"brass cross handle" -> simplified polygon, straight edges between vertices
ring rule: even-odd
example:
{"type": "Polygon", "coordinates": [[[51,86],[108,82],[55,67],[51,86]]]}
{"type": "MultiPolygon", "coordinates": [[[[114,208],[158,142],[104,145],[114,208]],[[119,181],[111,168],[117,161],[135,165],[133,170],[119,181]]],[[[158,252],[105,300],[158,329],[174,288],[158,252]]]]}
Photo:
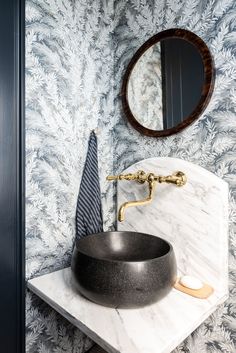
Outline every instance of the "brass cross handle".
{"type": "Polygon", "coordinates": [[[107,176],[106,180],[111,181],[126,180],[131,181],[133,180],[142,183],[148,182],[149,188],[149,194],[146,199],[141,200],[126,202],[120,207],[118,214],[118,219],[121,223],[124,219],[124,213],[126,208],[134,206],[146,205],[152,201],[156,182],[163,183],[163,182],[170,183],[174,184],[180,187],[186,184],[187,180],[186,176],[183,172],[179,171],[176,172],[171,175],[166,176],[156,175],[153,173],[145,173],[143,170],[135,172],[137,173],[122,174],[115,176],[107,176]]]}
{"type": "Polygon", "coordinates": [[[163,182],[176,184],[177,186],[181,186],[185,185],[187,181],[187,177],[186,176],[183,172],[179,171],[176,172],[171,175],[166,176],[156,175],[152,173],[145,173],[144,171],[140,170],[135,173],[123,174],[122,174],[115,176],[107,176],[106,180],[110,181],[127,180],[129,181],[134,180],[143,183],[147,181],[149,181],[150,177],[152,178],[153,176],[153,180],[159,182],[159,183],[163,183],[163,182]]]}

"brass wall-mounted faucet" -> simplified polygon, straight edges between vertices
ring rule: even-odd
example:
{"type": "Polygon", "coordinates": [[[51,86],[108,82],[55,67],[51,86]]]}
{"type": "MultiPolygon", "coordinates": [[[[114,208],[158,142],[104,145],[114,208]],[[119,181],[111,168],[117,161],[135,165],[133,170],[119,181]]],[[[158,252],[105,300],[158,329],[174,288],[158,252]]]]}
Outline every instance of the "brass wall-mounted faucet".
{"type": "Polygon", "coordinates": [[[163,182],[175,184],[178,186],[182,186],[186,184],[187,180],[186,176],[183,172],[179,171],[167,176],[156,175],[153,173],[146,173],[143,171],[139,171],[133,174],[129,173],[130,174],[122,174],[115,176],[107,176],[107,181],[112,181],[125,180],[130,181],[134,180],[142,184],[148,181],[149,189],[149,193],[146,199],[141,200],[126,202],[123,204],[121,206],[118,213],[118,219],[120,222],[124,221],[124,217],[125,209],[129,207],[149,204],[153,200],[153,196],[155,188],[156,182],[163,183],[163,182]]]}

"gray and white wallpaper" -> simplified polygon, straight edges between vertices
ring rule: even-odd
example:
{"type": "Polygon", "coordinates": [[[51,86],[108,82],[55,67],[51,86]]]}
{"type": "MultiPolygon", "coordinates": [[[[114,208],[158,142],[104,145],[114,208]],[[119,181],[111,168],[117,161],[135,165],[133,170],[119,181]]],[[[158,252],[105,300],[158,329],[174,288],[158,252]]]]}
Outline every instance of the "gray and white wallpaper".
{"type": "MultiPolygon", "coordinates": [[[[75,207],[83,165],[85,158],[89,133],[94,128],[98,128],[99,160],[105,229],[111,227],[115,221],[114,186],[105,181],[105,175],[121,171],[138,160],[155,156],[170,156],[188,160],[204,167],[226,180],[230,186],[230,299],[182,344],[176,349],[174,353],[234,353],[236,349],[236,238],[234,234],[236,221],[235,193],[236,189],[236,61],[235,54],[236,32],[236,4],[234,0],[114,0],[27,0],[26,9],[26,173],[27,200],[26,211],[27,279],[68,265],[75,231],[75,207]],[[124,71],[133,54],[144,41],[157,32],[174,27],[188,28],[205,40],[214,56],[217,74],[215,91],[207,109],[198,121],[181,133],[167,138],[153,139],[142,136],[128,125],[122,112],[119,92],[124,71]]],[[[27,293],[27,353],[83,353],[93,344],[85,336],[36,297],[27,293]]]]}
{"type": "MultiPolygon", "coordinates": [[[[86,153],[89,134],[92,129],[98,129],[99,161],[105,227],[109,227],[114,220],[113,185],[104,181],[113,168],[113,140],[112,132],[114,124],[113,91],[113,54],[110,48],[113,13],[112,3],[100,1],[86,0],[75,1],[61,0],[27,0],[26,7],[26,172],[26,184],[26,234],[27,278],[31,278],[69,265],[75,229],[75,211],[81,175],[86,153]]],[[[56,313],[28,292],[27,299],[27,353],[50,353],[54,352],[79,353],[84,352],[91,344],[81,333],[59,317],[56,313]]]]}

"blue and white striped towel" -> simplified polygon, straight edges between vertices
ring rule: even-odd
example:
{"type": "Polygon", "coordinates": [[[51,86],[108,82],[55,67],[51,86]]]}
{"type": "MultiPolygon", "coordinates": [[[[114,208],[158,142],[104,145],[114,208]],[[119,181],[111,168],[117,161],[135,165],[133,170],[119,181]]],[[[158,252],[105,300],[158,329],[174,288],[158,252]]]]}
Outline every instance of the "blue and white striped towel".
{"type": "Polygon", "coordinates": [[[94,131],[92,131],[90,137],[88,145],[88,150],[85,164],[84,168],[78,197],[76,213],[76,241],[83,237],[87,235],[96,233],[103,232],[103,220],[102,215],[101,194],[99,180],[98,168],[97,147],[97,139],[96,135],[94,131]]]}

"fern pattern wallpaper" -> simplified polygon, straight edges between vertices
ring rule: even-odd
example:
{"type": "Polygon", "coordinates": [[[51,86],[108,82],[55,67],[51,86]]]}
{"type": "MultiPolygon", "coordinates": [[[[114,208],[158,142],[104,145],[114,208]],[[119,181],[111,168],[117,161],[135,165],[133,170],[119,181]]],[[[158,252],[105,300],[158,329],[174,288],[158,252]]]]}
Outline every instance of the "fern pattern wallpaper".
{"type": "MultiPolygon", "coordinates": [[[[26,205],[26,264],[27,278],[31,278],[69,265],[75,231],[75,213],[80,180],[87,150],[87,142],[92,129],[98,129],[99,160],[104,219],[108,228],[113,221],[113,184],[105,182],[105,177],[112,172],[113,167],[112,132],[114,124],[113,92],[112,88],[113,76],[112,52],[109,47],[112,28],[113,8],[108,2],[105,7],[102,1],[85,0],[81,1],[55,0],[28,0],[26,4],[26,205]]],[[[27,331],[27,352],[34,353],[83,353],[93,344],[85,336],[57,314],[35,296],[28,292],[26,313],[27,331]]]]}
{"type": "MultiPolygon", "coordinates": [[[[234,234],[236,226],[236,117],[235,113],[236,107],[236,0],[95,0],[27,0],[26,9],[26,185],[27,198],[26,213],[27,278],[31,278],[69,265],[75,230],[75,209],[81,175],[86,153],[89,133],[93,128],[98,128],[100,178],[102,194],[105,229],[112,227],[115,221],[114,194],[113,184],[106,183],[105,175],[118,172],[141,159],[157,156],[167,156],[181,158],[197,164],[211,171],[230,184],[230,238],[229,267],[230,297],[215,313],[177,348],[173,353],[236,353],[236,238],[234,234]],[[156,32],[173,27],[185,28],[199,35],[208,45],[214,57],[216,68],[216,85],[210,104],[199,120],[181,133],[165,138],[153,139],[142,136],[128,125],[123,114],[119,95],[122,77],[129,61],[140,45],[156,32]]],[[[27,353],[83,353],[92,345],[91,341],[48,306],[31,293],[27,293],[26,331],[27,353]]]]}

